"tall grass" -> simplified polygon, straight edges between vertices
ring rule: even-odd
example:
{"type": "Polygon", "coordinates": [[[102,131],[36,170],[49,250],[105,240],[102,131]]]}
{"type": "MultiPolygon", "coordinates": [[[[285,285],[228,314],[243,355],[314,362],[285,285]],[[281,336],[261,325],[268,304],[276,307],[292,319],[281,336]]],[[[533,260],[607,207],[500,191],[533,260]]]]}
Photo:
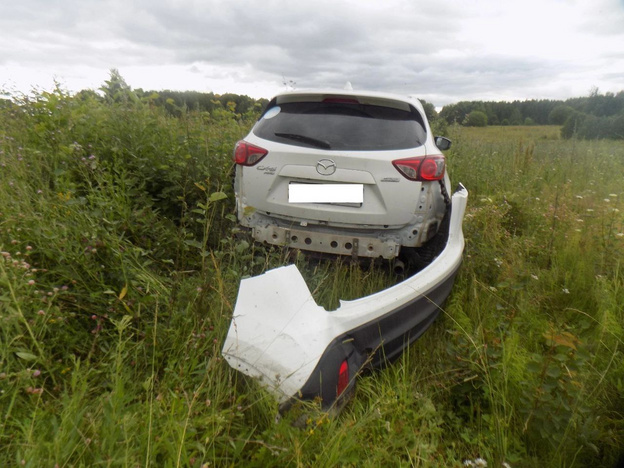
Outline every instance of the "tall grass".
{"type": "Polygon", "coordinates": [[[449,129],[455,147],[447,154],[452,180],[465,183],[471,194],[465,222],[466,256],[452,295],[435,325],[389,368],[359,378],[354,398],[338,416],[325,415],[314,403],[302,403],[279,418],[275,401],[254,382],[230,369],[220,355],[241,278],[292,261],[298,264],[317,301],[331,310],[339,301],[367,295],[397,281],[383,265],[355,266],[345,262],[311,262],[302,256],[260,246],[236,236],[229,158],[234,142],[247,132],[252,122],[224,108],[210,114],[186,111],[174,119],[149,99],[141,100],[125,89],[107,101],[91,94],[72,96],[57,88],[1,104],[0,115],[0,466],[458,466],[481,457],[493,466],[611,466],[624,448],[623,269],[624,248],[621,176],[624,172],[624,145],[620,142],[559,140],[557,127],[449,129]]]}

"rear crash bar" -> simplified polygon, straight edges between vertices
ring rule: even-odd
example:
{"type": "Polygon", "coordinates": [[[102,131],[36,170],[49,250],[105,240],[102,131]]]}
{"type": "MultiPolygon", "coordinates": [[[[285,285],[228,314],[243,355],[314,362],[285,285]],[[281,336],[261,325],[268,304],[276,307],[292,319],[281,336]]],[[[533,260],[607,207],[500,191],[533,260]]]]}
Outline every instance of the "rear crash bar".
{"type": "Polygon", "coordinates": [[[397,257],[401,246],[393,240],[382,240],[375,238],[356,237],[345,235],[316,232],[312,233],[308,231],[274,226],[255,226],[253,230],[253,236],[256,241],[277,245],[285,245],[291,248],[299,248],[332,254],[351,255],[358,257],[382,258],[391,259],[397,257]]]}
{"type": "Polygon", "coordinates": [[[461,184],[453,195],[448,240],[444,249],[427,267],[398,284],[369,296],[350,301],[340,301],[340,308],[330,312],[316,304],[303,278],[295,265],[284,266],[241,281],[231,324],[222,349],[223,355],[231,367],[256,379],[275,396],[280,404],[286,405],[294,398],[321,398],[324,407],[332,406],[343,390],[339,381],[344,378],[345,361],[348,369],[349,388],[353,386],[355,376],[361,367],[369,361],[374,367],[400,353],[403,348],[421,335],[438,315],[440,308],[450,293],[456,273],[461,263],[464,244],[462,224],[469,193],[461,184]]]}

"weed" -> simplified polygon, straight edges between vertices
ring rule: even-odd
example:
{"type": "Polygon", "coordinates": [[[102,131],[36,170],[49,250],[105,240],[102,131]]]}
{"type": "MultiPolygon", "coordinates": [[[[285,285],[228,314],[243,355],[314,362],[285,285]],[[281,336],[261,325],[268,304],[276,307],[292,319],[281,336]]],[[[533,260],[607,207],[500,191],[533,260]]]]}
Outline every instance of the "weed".
{"type": "Polygon", "coordinates": [[[220,355],[241,278],[295,261],[318,302],[331,311],[341,300],[354,299],[387,287],[398,279],[384,265],[310,260],[302,254],[256,244],[237,231],[230,180],[231,148],[248,130],[255,115],[238,115],[225,105],[208,112],[176,107],[174,112],[111,81],[104,98],[92,92],[71,96],[60,88],[17,98],[0,108],[0,450],[1,466],[230,466],[462,466],[466,463],[510,466],[610,466],[624,448],[623,280],[624,228],[620,174],[624,173],[624,147],[621,142],[559,140],[559,127],[446,128],[455,145],[448,154],[449,172],[469,189],[471,197],[465,221],[466,255],[452,294],[437,322],[394,363],[381,371],[360,376],[353,399],[338,415],[325,414],[315,402],[301,403],[277,420],[277,403],[256,383],[229,368],[220,355]]]}

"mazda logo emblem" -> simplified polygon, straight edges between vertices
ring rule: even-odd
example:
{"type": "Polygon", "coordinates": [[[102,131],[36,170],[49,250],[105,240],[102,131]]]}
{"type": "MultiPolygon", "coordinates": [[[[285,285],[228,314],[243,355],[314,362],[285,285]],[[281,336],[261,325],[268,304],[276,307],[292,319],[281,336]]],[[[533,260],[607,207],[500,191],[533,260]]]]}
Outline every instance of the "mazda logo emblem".
{"type": "Polygon", "coordinates": [[[318,161],[316,167],[317,172],[321,175],[328,176],[334,174],[336,170],[336,164],[333,160],[327,159],[323,159],[318,161]]]}

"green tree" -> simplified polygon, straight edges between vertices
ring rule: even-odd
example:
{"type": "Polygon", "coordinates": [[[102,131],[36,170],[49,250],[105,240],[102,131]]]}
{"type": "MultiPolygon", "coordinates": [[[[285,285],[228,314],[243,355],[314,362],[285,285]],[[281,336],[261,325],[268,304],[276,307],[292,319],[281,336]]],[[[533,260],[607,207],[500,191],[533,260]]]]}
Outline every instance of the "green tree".
{"type": "Polygon", "coordinates": [[[127,102],[129,99],[136,100],[136,96],[132,91],[130,86],[126,82],[117,69],[110,69],[110,77],[100,89],[104,93],[104,97],[107,102],[127,102]]]}
{"type": "Polygon", "coordinates": [[[437,118],[438,114],[433,104],[426,101],[422,99],[419,100],[423,106],[426,116],[429,121],[431,121],[437,118]]]}
{"type": "Polygon", "coordinates": [[[567,105],[562,104],[555,107],[549,114],[548,118],[548,122],[553,125],[563,125],[566,121],[572,114],[575,110],[573,108],[567,105]]]}
{"type": "Polygon", "coordinates": [[[475,110],[468,114],[464,122],[464,126],[483,127],[487,126],[488,121],[487,116],[484,112],[475,110]]]}

